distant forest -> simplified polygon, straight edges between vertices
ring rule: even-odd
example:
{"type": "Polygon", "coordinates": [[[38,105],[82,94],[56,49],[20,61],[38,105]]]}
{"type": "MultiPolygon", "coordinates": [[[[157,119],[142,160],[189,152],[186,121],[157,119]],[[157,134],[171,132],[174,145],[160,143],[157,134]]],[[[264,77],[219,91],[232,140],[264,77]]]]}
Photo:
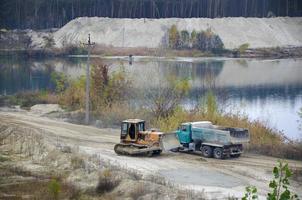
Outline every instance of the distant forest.
{"type": "Polygon", "coordinates": [[[284,16],[302,16],[302,0],[0,0],[0,28],[15,29],[23,29],[27,28],[38,29],[43,29],[56,27],[60,27],[75,18],[83,16],[94,16],[118,18],[167,18],[176,17],[183,18],[204,17],[208,18],[227,17],[261,17],[284,16]]]}

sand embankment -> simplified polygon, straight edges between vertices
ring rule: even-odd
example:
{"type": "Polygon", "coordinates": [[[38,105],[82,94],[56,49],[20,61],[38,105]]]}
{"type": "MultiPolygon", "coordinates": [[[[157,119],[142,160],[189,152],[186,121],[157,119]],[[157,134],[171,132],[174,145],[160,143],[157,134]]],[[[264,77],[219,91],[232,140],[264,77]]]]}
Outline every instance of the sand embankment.
{"type": "Polygon", "coordinates": [[[177,18],[155,19],[118,19],[94,17],[81,17],[71,21],[54,33],[54,39],[57,47],[61,47],[68,44],[79,44],[86,41],[88,33],[90,33],[93,41],[99,44],[117,47],[142,47],[155,48],[167,42],[167,31],[173,24],[177,25],[179,30],[187,30],[190,32],[194,29],[198,31],[210,28],[215,33],[219,35],[227,49],[232,49],[237,48],[242,44],[249,43],[251,48],[264,48],[279,47],[302,46],[302,17],[291,18],[289,17],[265,18],[245,18],[241,17],[235,18],[217,18],[213,19],[203,18],[191,18],[183,19],[177,18]]]}

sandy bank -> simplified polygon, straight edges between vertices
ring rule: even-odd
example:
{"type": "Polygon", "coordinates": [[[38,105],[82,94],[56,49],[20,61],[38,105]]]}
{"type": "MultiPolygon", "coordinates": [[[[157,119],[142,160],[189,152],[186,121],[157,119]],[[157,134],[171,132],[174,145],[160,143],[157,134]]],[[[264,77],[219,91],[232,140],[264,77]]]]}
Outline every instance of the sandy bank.
{"type": "Polygon", "coordinates": [[[94,17],[82,17],[71,21],[54,33],[54,39],[57,47],[61,47],[68,44],[79,44],[86,41],[88,33],[90,33],[93,41],[99,44],[117,47],[143,47],[154,48],[167,44],[167,30],[175,23],[179,30],[187,30],[190,32],[194,29],[198,31],[210,28],[213,32],[219,35],[227,49],[232,49],[237,48],[242,44],[249,43],[251,48],[266,48],[277,47],[302,46],[302,17],[292,18],[288,17],[266,18],[245,18],[241,17],[235,18],[217,18],[213,19],[203,18],[191,18],[183,19],[177,18],[155,19],[118,19],[94,17]]]}

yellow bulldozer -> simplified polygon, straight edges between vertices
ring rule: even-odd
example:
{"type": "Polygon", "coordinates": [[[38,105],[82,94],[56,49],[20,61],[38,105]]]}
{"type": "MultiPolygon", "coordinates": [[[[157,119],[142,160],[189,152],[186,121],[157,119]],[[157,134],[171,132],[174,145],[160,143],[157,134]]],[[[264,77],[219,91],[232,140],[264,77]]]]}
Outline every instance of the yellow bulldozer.
{"type": "Polygon", "coordinates": [[[117,154],[122,155],[145,155],[147,156],[158,155],[164,150],[168,150],[180,145],[177,139],[175,139],[175,133],[165,133],[154,130],[150,130],[146,131],[145,125],[145,121],[140,119],[129,119],[125,120],[121,123],[121,128],[120,143],[114,146],[114,150],[117,154]]]}

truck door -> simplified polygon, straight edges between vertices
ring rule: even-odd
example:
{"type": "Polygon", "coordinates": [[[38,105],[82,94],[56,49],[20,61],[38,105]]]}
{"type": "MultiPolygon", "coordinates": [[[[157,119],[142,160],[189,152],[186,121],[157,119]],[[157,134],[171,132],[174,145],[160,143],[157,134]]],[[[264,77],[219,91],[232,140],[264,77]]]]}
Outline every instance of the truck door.
{"type": "Polygon", "coordinates": [[[179,142],[183,144],[187,144],[191,142],[191,133],[189,125],[184,125],[186,124],[182,125],[181,125],[179,129],[178,134],[179,142]]]}

